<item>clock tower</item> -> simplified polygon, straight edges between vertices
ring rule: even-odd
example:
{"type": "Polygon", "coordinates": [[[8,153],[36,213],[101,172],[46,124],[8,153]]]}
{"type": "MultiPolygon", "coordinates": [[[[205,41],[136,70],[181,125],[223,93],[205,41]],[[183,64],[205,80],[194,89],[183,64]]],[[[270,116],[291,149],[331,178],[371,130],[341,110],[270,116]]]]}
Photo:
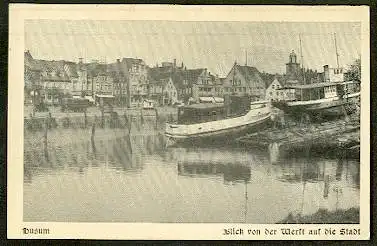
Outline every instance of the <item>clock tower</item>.
{"type": "Polygon", "coordinates": [[[293,49],[289,56],[289,61],[290,62],[286,63],[286,71],[287,81],[289,81],[292,83],[298,83],[300,71],[300,65],[297,61],[297,56],[294,51],[293,49]]]}

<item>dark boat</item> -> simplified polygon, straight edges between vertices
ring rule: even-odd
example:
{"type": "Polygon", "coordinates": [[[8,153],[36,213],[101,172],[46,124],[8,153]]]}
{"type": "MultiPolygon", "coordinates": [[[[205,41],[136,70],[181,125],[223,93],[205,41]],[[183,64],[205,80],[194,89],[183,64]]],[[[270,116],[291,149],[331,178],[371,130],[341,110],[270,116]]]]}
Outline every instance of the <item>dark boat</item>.
{"type": "Polygon", "coordinates": [[[233,98],[230,104],[224,103],[202,103],[190,105],[178,108],[178,121],[175,123],[167,123],[165,133],[167,137],[175,142],[208,142],[215,143],[217,139],[220,141],[225,140],[229,141],[234,140],[237,136],[246,132],[256,131],[267,126],[271,116],[271,108],[269,102],[265,101],[259,101],[251,102],[248,99],[245,104],[233,98]]]}

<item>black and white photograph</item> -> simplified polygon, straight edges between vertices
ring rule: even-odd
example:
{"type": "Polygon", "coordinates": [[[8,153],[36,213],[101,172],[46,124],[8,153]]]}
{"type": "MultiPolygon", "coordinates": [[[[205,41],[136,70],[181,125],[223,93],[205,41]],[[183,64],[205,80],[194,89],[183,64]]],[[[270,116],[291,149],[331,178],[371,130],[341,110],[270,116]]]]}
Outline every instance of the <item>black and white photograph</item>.
{"type": "MultiPolygon", "coordinates": [[[[361,144],[361,117],[363,110],[369,114],[369,105],[362,105],[363,97],[361,90],[370,82],[362,74],[365,49],[362,44],[364,23],[352,19],[337,21],[316,20],[286,21],[199,19],[120,19],[69,18],[66,14],[64,18],[24,18],[23,23],[23,46],[16,48],[23,53],[19,71],[24,73],[17,94],[23,95],[22,112],[13,112],[23,115],[22,129],[17,132],[22,135],[22,193],[21,218],[26,223],[96,223],[135,223],[224,225],[218,236],[246,234],[241,228],[223,224],[252,225],[279,225],[346,224],[343,233],[352,237],[360,235],[360,229],[352,229],[352,225],[360,225],[363,200],[361,194],[361,166],[368,169],[370,164],[361,162],[361,144]]],[[[22,234],[50,234],[48,227],[24,226],[22,234]]],[[[306,236],[310,230],[292,232],[293,236],[306,236]]]]}

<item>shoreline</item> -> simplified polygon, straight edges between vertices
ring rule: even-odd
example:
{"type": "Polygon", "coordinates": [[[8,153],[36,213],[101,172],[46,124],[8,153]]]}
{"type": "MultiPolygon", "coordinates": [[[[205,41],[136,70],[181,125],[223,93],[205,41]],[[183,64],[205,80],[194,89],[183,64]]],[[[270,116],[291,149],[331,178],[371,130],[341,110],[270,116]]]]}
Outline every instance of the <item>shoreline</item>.
{"type": "Polygon", "coordinates": [[[276,224],[356,224],[360,223],[360,208],[350,208],[348,209],[341,209],[334,211],[329,211],[326,209],[319,209],[315,214],[302,216],[300,214],[296,215],[289,214],[286,218],[276,224]]]}

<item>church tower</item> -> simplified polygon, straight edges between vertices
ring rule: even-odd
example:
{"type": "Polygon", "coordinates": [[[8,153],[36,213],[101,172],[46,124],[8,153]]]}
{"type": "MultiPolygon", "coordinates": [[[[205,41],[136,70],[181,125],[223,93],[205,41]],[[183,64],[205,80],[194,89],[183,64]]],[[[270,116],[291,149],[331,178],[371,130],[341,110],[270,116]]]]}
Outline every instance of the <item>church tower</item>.
{"type": "Polygon", "coordinates": [[[294,51],[293,49],[289,56],[289,61],[290,62],[286,63],[286,71],[287,81],[289,81],[292,83],[298,83],[300,70],[300,65],[297,61],[297,56],[294,51]]]}

